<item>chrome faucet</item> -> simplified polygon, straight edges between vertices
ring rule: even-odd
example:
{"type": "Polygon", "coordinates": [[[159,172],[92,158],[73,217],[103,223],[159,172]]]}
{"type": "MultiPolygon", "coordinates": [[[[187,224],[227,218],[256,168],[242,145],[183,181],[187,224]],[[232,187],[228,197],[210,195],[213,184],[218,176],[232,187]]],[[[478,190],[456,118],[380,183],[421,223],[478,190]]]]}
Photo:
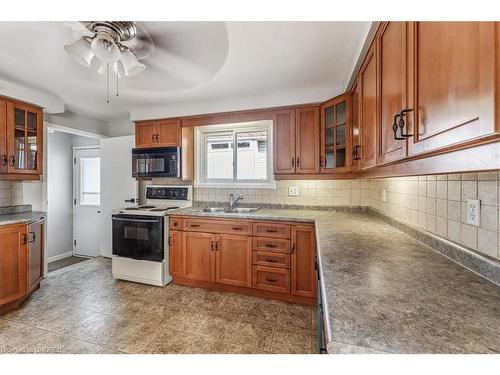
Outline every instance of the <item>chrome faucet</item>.
{"type": "Polygon", "coordinates": [[[228,197],[228,201],[229,209],[232,210],[236,204],[237,204],[239,200],[243,199],[243,195],[241,195],[237,198],[235,200],[234,195],[234,194],[230,193],[228,197]]]}

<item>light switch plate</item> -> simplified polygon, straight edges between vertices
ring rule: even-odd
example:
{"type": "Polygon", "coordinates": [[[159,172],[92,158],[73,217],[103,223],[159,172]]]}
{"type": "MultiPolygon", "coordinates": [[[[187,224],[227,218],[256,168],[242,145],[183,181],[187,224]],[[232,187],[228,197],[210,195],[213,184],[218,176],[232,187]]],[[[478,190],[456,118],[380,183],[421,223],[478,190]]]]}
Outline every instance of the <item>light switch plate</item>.
{"type": "Polygon", "coordinates": [[[298,196],[299,194],[299,190],[297,186],[291,186],[293,187],[288,187],[288,196],[298,196]]]}
{"type": "Polygon", "coordinates": [[[468,199],[467,202],[467,223],[471,225],[473,225],[479,227],[480,223],[480,200],[474,199],[468,199]]]}
{"type": "Polygon", "coordinates": [[[381,192],[381,200],[382,202],[386,202],[387,200],[387,194],[385,189],[384,188],[381,192]]]}

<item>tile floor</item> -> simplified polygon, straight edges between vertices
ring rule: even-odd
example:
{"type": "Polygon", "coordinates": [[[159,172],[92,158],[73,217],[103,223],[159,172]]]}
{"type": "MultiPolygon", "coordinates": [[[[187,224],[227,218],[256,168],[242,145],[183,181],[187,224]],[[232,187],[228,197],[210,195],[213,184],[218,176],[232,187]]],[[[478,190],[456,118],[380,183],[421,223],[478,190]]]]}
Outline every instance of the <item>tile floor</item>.
{"type": "Polygon", "coordinates": [[[162,288],[115,280],[111,276],[111,263],[108,259],[97,258],[54,271],[42,282],[42,286],[20,309],[0,317],[0,353],[180,353],[316,353],[316,346],[314,308],[241,295],[173,285],[162,288]]]}
{"type": "Polygon", "coordinates": [[[84,261],[88,260],[89,258],[80,257],[74,256],[73,256],[52,262],[48,264],[48,272],[51,272],[56,271],[62,268],[84,261]]]}

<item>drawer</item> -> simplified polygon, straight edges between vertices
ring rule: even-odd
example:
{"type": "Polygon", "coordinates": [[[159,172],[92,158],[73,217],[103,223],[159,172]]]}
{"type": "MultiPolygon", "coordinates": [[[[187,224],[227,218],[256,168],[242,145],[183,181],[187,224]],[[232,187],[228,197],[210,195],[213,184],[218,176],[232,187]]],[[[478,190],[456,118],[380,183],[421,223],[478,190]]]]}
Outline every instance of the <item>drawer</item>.
{"type": "Polygon", "coordinates": [[[184,218],[183,223],[183,229],[189,231],[196,232],[215,233],[230,234],[251,235],[252,228],[251,223],[243,220],[222,220],[218,218],[214,218],[210,220],[203,219],[189,218],[184,218]]]}
{"type": "Polygon", "coordinates": [[[290,269],[290,255],[277,253],[258,251],[253,251],[253,264],[259,266],[263,266],[283,268],[290,269]]]}
{"type": "Polygon", "coordinates": [[[255,236],[261,236],[277,238],[289,239],[291,231],[290,225],[284,224],[264,222],[260,223],[255,221],[253,224],[253,232],[255,236]]]}
{"type": "Polygon", "coordinates": [[[261,266],[253,266],[253,287],[256,289],[282,293],[290,293],[290,271],[286,269],[280,268],[269,267],[261,266]]]}
{"type": "Polygon", "coordinates": [[[169,220],[169,224],[170,230],[182,230],[183,228],[183,223],[182,218],[176,217],[170,217],[169,220]]]}
{"type": "Polygon", "coordinates": [[[261,237],[253,237],[253,250],[260,251],[279,253],[290,254],[290,240],[286,239],[281,239],[261,237]]]}

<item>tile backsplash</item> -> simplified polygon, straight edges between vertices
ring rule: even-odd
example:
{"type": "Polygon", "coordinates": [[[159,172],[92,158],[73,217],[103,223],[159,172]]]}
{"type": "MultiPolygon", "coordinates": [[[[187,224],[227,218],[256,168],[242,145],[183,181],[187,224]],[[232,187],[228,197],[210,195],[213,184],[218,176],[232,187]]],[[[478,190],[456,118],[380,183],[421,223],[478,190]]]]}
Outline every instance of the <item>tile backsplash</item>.
{"type": "Polygon", "coordinates": [[[0,181],[0,206],[7,206],[14,205],[23,204],[23,197],[22,182],[0,181]]]}
{"type": "Polygon", "coordinates": [[[477,173],[433,175],[425,176],[378,179],[370,181],[370,196],[368,205],[373,208],[398,221],[418,227],[439,236],[494,258],[500,259],[499,244],[499,196],[500,176],[498,171],[477,173]],[[480,227],[467,224],[467,199],[480,199],[481,205],[480,227]],[[385,189],[386,201],[381,200],[385,189]]]}

